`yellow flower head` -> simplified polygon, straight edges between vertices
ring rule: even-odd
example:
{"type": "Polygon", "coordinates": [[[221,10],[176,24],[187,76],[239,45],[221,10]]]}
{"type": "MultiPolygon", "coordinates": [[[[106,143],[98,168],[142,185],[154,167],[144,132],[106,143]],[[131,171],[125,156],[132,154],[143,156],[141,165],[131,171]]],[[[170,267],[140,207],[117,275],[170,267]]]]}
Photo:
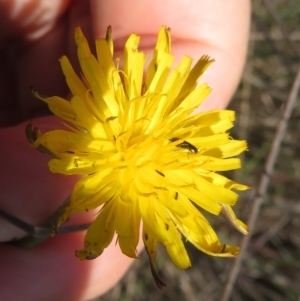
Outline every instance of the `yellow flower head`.
{"type": "Polygon", "coordinates": [[[46,102],[52,112],[67,122],[65,128],[40,134],[38,130],[28,127],[27,134],[32,145],[39,150],[53,156],[49,163],[50,170],[55,173],[83,176],[75,186],[69,199],[61,207],[55,222],[56,229],[73,214],[97,208],[101,210],[87,231],[83,249],[75,253],[81,259],[95,259],[111,242],[115,233],[118,237],[118,243],[123,253],[130,257],[137,257],[136,248],[139,240],[140,224],[146,250],[149,256],[152,272],[159,287],[164,285],[157,274],[155,263],[157,241],[163,243],[169,255],[176,266],[183,269],[191,265],[182,236],[204,252],[216,256],[236,256],[240,248],[221,243],[214,231],[199,209],[218,215],[221,211],[236,228],[246,235],[247,227],[235,215],[231,207],[237,202],[238,195],[231,189],[244,190],[248,187],[234,182],[215,172],[240,168],[240,160],[234,157],[247,149],[246,141],[233,140],[227,132],[233,125],[235,115],[233,111],[223,110],[195,113],[196,110],[211,91],[207,84],[197,85],[198,79],[213,61],[203,55],[192,69],[192,59],[187,56],[170,72],[174,57],[171,53],[170,30],[163,26],[159,33],[155,49],[144,80],[145,54],[138,50],[140,37],[135,34],[130,35],[125,45],[122,70],[113,60],[113,44],[109,27],[106,38],[96,40],[96,57],[91,52],[89,46],[80,28],[75,28],[75,37],[82,74],[81,79],[76,75],[67,57],[61,57],[60,63],[72,96],[71,101],[58,97],[42,97],[34,92],[37,97],[46,102]]]}

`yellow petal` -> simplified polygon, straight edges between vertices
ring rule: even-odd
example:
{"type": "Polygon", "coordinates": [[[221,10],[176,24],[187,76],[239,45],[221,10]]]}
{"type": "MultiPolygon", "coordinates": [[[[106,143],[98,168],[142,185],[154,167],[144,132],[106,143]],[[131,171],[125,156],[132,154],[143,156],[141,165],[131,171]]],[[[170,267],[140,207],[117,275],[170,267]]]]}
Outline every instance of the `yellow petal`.
{"type": "Polygon", "coordinates": [[[160,30],[159,32],[157,41],[153,56],[153,58],[150,63],[147,72],[147,78],[145,84],[146,87],[150,87],[150,85],[158,69],[160,64],[163,63],[166,57],[165,54],[167,54],[171,52],[171,46],[170,29],[165,26],[163,26],[160,30]]]}
{"type": "Polygon", "coordinates": [[[71,103],[72,107],[81,121],[84,126],[95,139],[99,139],[103,140],[108,138],[107,135],[105,128],[102,123],[95,118],[88,109],[83,101],[78,96],[74,96],[71,101],[71,103]]]}
{"type": "Polygon", "coordinates": [[[174,214],[173,217],[179,229],[186,238],[199,249],[204,252],[210,255],[214,256],[229,257],[236,256],[240,248],[228,245],[224,246],[219,240],[216,234],[212,228],[209,223],[199,211],[187,200],[183,198],[184,203],[186,208],[190,211],[190,216],[182,218],[174,214]]]}
{"type": "Polygon", "coordinates": [[[83,260],[84,259],[94,259],[100,255],[101,255],[104,250],[111,242],[115,232],[115,230],[113,226],[115,217],[115,208],[116,202],[112,201],[107,204],[103,208],[89,228],[85,237],[84,245],[84,249],[76,251],[76,256],[83,260]]]}
{"type": "MultiPolygon", "coordinates": [[[[112,58],[113,57],[114,51],[114,47],[112,37],[112,30],[111,26],[108,26],[106,34],[106,38],[105,39],[109,47],[111,54],[112,58]]],[[[102,57],[97,57],[100,58],[102,57]]]]}
{"type": "Polygon", "coordinates": [[[66,81],[70,89],[70,90],[74,96],[76,95],[80,97],[83,101],[86,97],[87,88],[85,86],[76,74],[74,70],[67,57],[63,56],[60,60],[61,67],[64,74],[66,78],[66,81]]]}
{"type": "Polygon", "coordinates": [[[214,60],[209,58],[209,56],[204,55],[198,61],[192,69],[188,77],[185,82],[185,83],[180,92],[178,96],[179,100],[186,97],[194,90],[197,85],[197,83],[198,79],[202,76],[205,71],[214,61],[214,60]]]}
{"type": "Polygon", "coordinates": [[[127,41],[125,46],[124,53],[125,53],[124,60],[124,71],[126,78],[124,79],[125,85],[125,91],[129,100],[133,99],[141,95],[144,62],[145,60],[145,55],[137,50],[138,48],[140,37],[134,34],[132,34],[127,41]]]}
{"type": "Polygon", "coordinates": [[[138,207],[137,202],[135,202],[127,212],[122,210],[118,206],[118,213],[115,220],[116,230],[118,234],[118,238],[120,247],[123,253],[128,256],[133,258],[137,258],[136,250],[139,239],[140,222],[141,218],[138,207]],[[124,218],[120,218],[122,214],[124,216],[129,215],[129,220],[127,224],[128,228],[124,232],[123,228],[126,228],[126,224],[124,222],[124,218]]]}
{"type": "Polygon", "coordinates": [[[243,234],[246,235],[248,235],[248,228],[241,220],[237,219],[235,214],[231,207],[231,206],[223,204],[222,205],[223,209],[221,212],[222,216],[228,221],[239,231],[243,234]]]}

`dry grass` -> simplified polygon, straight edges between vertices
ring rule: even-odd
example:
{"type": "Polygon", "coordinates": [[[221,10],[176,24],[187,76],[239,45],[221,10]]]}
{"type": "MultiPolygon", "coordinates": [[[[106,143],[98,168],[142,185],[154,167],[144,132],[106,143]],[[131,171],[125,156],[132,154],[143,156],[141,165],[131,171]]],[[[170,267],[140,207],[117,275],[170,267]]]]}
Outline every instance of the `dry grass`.
{"type": "MultiPolygon", "coordinates": [[[[225,300],[259,301],[270,300],[274,301],[299,300],[300,276],[300,237],[299,233],[300,221],[300,155],[300,132],[299,128],[300,114],[299,97],[287,124],[287,130],[281,142],[274,170],[267,177],[270,182],[261,204],[258,218],[241,265],[234,273],[237,277],[232,290],[225,298],[223,293],[229,278],[235,259],[212,258],[200,252],[190,245],[187,246],[194,266],[185,271],[176,270],[162,249],[158,259],[162,277],[167,281],[167,287],[161,291],[157,289],[150,273],[147,256],[144,252],[119,284],[106,294],[96,300],[109,301],[120,300],[124,301],[197,300],[212,301],[225,300]]],[[[264,172],[264,166],[275,138],[276,128],[282,115],[292,87],[299,63],[300,53],[300,32],[299,28],[300,12],[300,1],[295,0],[257,1],[253,1],[253,22],[247,63],[242,81],[230,107],[236,111],[238,116],[237,125],[233,133],[234,137],[247,140],[249,144],[249,151],[244,158],[244,168],[230,176],[241,182],[251,185],[254,189],[247,193],[242,193],[239,204],[235,207],[239,216],[246,221],[253,206],[256,192],[264,172]]],[[[234,244],[241,244],[242,237],[226,225],[221,217],[212,221],[216,230],[224,240],[234,244]]]]}

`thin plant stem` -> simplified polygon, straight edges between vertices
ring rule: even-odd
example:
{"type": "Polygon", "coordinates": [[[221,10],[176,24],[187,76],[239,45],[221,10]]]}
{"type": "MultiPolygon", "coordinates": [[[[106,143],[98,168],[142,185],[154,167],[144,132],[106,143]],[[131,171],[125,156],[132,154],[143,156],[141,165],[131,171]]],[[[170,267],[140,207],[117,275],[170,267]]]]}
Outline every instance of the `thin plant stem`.
{"type": "MultiPolygon", "coordinates": [[[[252,211],[251,211],[249,219],[248,224],[250,230],[249,233],[253,233],[254,228],[260,211],[260,208],[270,182],[270,175],[272,174],[276,160],[278,156],[281,144],[285,135],[288,121],[290,117],[298,96],[300,87],[300,67],[299,65],[290,93],[282,116],[278,124],[277,128],[267,160],[264,168],[264,172],[261,177],[256,194],[253,201],[252,211]]],[[[250,241],[251,235],[248,235],[243,238],[241,245],[241,250],[239,255],[234,262],[224,289],[220,301],[228,301],[230,297],[235,283],[238,275],[241,268],[242,263],[245,258],[246,252],[250,241]]]]}

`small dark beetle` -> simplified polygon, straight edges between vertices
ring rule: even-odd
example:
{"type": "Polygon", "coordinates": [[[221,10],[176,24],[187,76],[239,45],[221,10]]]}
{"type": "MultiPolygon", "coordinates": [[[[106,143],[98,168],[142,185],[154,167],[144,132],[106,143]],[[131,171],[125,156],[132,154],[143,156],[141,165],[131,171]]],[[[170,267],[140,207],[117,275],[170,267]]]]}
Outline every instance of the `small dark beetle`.
{"type": "MultiPolygon", "coordinates": [[[[189,150],[190,151],[196,153],[198,153],[198,151],[197,147],[196,147],[190,143],[186,141],[183,141],[183,142],[176,145],[177,147],[189,150]]],[[[171,138],[170,141],[173,142],[179,140],[179,138],[173,137],[175,138],[171,138]]]]}

